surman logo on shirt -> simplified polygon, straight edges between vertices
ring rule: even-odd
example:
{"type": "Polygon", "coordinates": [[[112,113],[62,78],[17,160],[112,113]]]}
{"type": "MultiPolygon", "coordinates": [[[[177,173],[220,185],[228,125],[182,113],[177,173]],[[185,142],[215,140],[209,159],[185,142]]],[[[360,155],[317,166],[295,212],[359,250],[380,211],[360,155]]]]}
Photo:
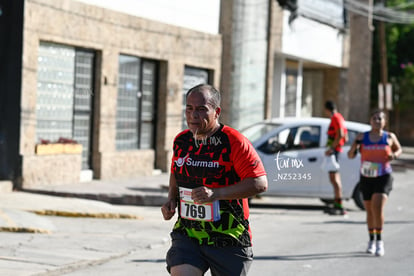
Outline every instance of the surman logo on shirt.
{"type": "Polygon", "coordinates": [[[176,160],[175,159],[175,163],[178,167],[182,167],[185,163],[186,159],[190,156],[189,155],[188,153],[185,157],[181,157],[176,160]]]}
{"type": "Polygon", "coordinates": [[[188,153],[185,157],[181,157],[174,161],[177,167],[181,167],[185,164],[188,166],[196,167],[213,168],[219,168],[219,162],[217,161],[206,161],[194,160],[191,158],[189,158],[189,154],[188,153]]]}

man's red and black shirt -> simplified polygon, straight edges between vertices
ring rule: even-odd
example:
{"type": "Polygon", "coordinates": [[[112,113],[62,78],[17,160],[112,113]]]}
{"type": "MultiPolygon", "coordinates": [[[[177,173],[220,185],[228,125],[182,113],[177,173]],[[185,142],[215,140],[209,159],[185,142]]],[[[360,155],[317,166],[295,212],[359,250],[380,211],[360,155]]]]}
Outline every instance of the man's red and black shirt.
{"type": "MultiPolygon", "coordinates": [[[[196,140],[190,130],[186,130],[177,135],[174,141],[171,172],[175,177],[178,187],[182,187],[192,189],[203,185],[210,188],[217,188],[234,185],[246,178],[252,178],[267,175],[259,156],[248,139],[234,129],[227,126],[221,125],[219,129],[211,136],[203,140],[196,140]]],[[[249,214],[248,200],[246,199],[220,200],[220,220],[211,222],[185,219],[179,216],[173,231],[177,231],[197,240],[201,245],[224,246],[251,246],[251,233],[248,220],[249,214]]]]}

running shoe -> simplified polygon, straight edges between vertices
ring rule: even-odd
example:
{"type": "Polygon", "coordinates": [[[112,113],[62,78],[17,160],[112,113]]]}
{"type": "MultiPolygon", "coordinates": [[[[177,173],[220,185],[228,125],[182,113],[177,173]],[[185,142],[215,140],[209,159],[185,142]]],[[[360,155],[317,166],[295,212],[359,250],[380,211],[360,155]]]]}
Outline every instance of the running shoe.
{"type": "Polygon", "coordinates": [[[385,254],[384,243],[382,240],[378,240],[377,242],[376,240],[376,248],[375,255],[378,256],[383,256],[385,254]]]}
{"type": "Polygon", "coordinates": [[[347,211],[343,208],[333,207],[335,208],[331,208],[326,211],[326,213],[327,213],[331,215],[346,215],[347,213],[347,211]]]}
{"type": "Polygon", "coordinates": [[[376,251],[376,242],[374,240],[371,240],[368,242],[368,246],[366,252],[370,254],[374,255],[376,251]]]}

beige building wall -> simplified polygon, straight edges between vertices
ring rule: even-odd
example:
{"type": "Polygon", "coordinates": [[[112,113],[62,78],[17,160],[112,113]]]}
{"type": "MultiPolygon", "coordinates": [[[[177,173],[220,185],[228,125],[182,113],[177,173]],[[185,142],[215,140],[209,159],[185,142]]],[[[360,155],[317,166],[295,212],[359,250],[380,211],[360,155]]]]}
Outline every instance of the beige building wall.
{"type": "Polygon", "coordinates": [[[221,36],[199,32],[169,25],[69,0],[26,0],[25,5],[22,87],[20,153],[22,157],[22,164],[23,187],[72,183],[79,180],[80,170],[80,154],[62,154],[46,156],[36,155],[36,108],[37,62],[39,43],[43,41],[51,42],[94,50],[97,58],[95,70],[93,148],[92,166],[95,178],[105,179],[126,178],[135,176],[152,174],[154,167],[166,171],[169,167],[173,139],[181,129],[181,121],[182,89],[185,65],[211,70],[214,80],[213,86],[219,87],[221,59],[221,36]],[[121,53],[159,61],[158,100],[156,150],[115,151],[117,82],[118,78],[118,58],[121,53]]]}
{"type": "MultiPolygon", "coordinates": [[[[345,112],[346,118],[353,121],[357,121],[365,123],[369,121],[371,72],[372,44],[373,34],[368,25],[366,19],[366,17],[350,12],[350,45],[349,66],[347,76],[347,94],[345,99],[347,108],[345,112]]],[[[359,2],[368,4],[368,0],[362,0],[359,2]]]]}
{"type": "Polygon", "coordinates": [[[339,77],[340,71],[340,69],[332,68],[334,69],[324,69],[323,71],[324,75],[323,84],[323,107],[326,100],[331,100],[335,102],[338,107],[339,103],[339,99],[338,95],[339,85],[340,75],[339,77]]]}
{"type": "Polygon", "coordinates": [[[277,2],[278,1],[271,1],[269,8],[270,17],[269,18],[269,23],[270,27],[268,30],[268,34],[270,39],[268,39],[266,75],[265,115],[265,119],[270,119],[272,116],[272,103],[273,91],[276,85],[274,82],[275,66],[275,53],[281,52],[282,45],[281,47],[282,42],[280,38],[283,31],[283,10],[277,2]]]}
{"type": "MultiPolygon", "coordinates": [[[[334,32],[322,24],[320,30],[330,42],[325,44],[336,46],[334,53],[325,59],[325,55],[319,55],[319,52],[312,48],[308,51],[307,47],[294,47],[301,43],[306,44],[306,37],[302,34],[307,30],[317,32],[318,30],[311,28],[304,28],[303,22],[288,27],[284,26],[289,13],[281,8],[278,1],[269,1],[258,8],[245,11],[244,7],[245,2],[237,0],[221,1],[221,14],[220,31],[223,37],[223,59],[221,88],[223,92],[223,103],[233,107],[222,112],[222,118],[227,123],[232,123],[237,104],[232,103],[239,99],[233,95],[242,92],[237,86],[240,76],[237,69],[242,67],[237,55],[249,56],[252,65],[258,48],[253,51],[240,51],[241,47],[237,42],[247,32],[254,33],[254,41],[266,36],[267,42],[265,49],[266,55],[262,60],[266,60],[266,64],[255,71],[251,69],[243,63],[243,73],[255,75],[257,82],[265,82],[264,89],[250,89],[252,99],[263,92],[264,100],[260,108],[263,112],[264,118],[291,116],[286,114],[287,107],[294,111],[296,116],[324,116],[323,109],[324,101],[328,99],[335,100],[342,110],[346,91],[346,70],[349,60],[349,37],[347,33],[339,46],[338,40],[329,36],[334,32]],[[299,95],[296,99],[296,105],[292,108],[292,104],[286,103],[286,64],[292,60],[296,65],[298,77],[296,89],[299,95]],[[244,29],[245,21],[254,22],[248,19],[251,12],[257,17],[264,18],[264,9],[268,9],[267,13],[266,24],[261,25],[256,22],[254,31],[248,28],[244,29]],[[261,74],[256,74],[259,69],[265,71],[263,79],[261,74]],[[288,39],[299,35],[300,40],[288,39]],[[313,76],[306,74],[311,71],[313,76]],[[305,76],[308,82],[304,83],[305,76]]],[[[300,16],[296,20],[304,20],[300,16]]],[[[314,26],[320,24],[315,22],[314,26]]]]}

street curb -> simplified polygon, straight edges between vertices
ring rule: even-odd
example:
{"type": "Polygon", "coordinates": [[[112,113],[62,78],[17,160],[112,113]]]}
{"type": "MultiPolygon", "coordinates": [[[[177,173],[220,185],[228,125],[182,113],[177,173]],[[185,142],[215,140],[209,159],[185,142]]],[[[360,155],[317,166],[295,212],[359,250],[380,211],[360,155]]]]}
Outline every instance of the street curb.
{"type": "Polygon", "coordinates": [[[140,195],[134,194],[109,194],[99,193],[95,194],[91,193],[84,193],[66,192],[52,191],[32,189],[22,189],[21,191],[23,192],[54,196],[65,197],[70,197],[101,201],[116,205],[127,205],[150,206],[161,206],[165,203],[167,199],[167,193],[153,194],[144,194],[140,195]]]}
{"type": "Polygon", "coordinates": [[[93,213],[75,212],[65,211],[47,210],[43,210],[41,211],[29,211],[39,215],[48,216],[52,216],[73,217],[84,217],[93,218],[114,219],[135,219],[142,220],[143,218],[139,216],[127,214],[117,213],[98,213],[100,212],[93,213]]]}
{"type": "MultiPolygon", "coordinates": [[[[97,213],[74,212],[68,211],[46,210],[37,211],[31,210],[25,211],[18,211],[24,213],[32,213],[33,215],[46,216],[51,216],[74,217],[90,218],[111,219],[132,219],[141,220],[144,218],[139,216],[135,215],[119,213],[103,213],[95,212],[97,213]]],[[[37,227],[19,226],[16,224],[15,219],[11,218],[7,215],[0,209],[0,219],[3,219],[7,226],[0,226],[0,232],[30,233],[50,234],[54,231],[45,229],[41,227],[37,227]]],[[[28,221],[24,221],[25,223],[29,223],[28,221]]]]}
{"type": "Polygon", "coordinates": [[[27,233],[44,234],[49,234],[53,233],[51,231],[38,228],[24,227],[0,227],[0,232],[4,232],[21,233],[27,233]]]}
{"type": "Polygon", "coordinates": [[[0,232],[5,232],[28,233],[33,233],[50,234],[55,230],[54,225],[49,222],[49,221],[44,219],[29,211],[18,210],[16,209],[0,208],[0,232]]]}
{"type": "Polygon", "coordinates": [[[79,196],[68,197],[50,196],[38,194],[15,191],[16,192],[0,194],[0,232],[50,233],[53,233],[56,229],[51,220],[45,217],[48,216],[74,217],[105,219],[116,219],[143,220],[144,216],[135,210],[128,207],[115,206],[105,202],[79,198],[79,196]]]}

